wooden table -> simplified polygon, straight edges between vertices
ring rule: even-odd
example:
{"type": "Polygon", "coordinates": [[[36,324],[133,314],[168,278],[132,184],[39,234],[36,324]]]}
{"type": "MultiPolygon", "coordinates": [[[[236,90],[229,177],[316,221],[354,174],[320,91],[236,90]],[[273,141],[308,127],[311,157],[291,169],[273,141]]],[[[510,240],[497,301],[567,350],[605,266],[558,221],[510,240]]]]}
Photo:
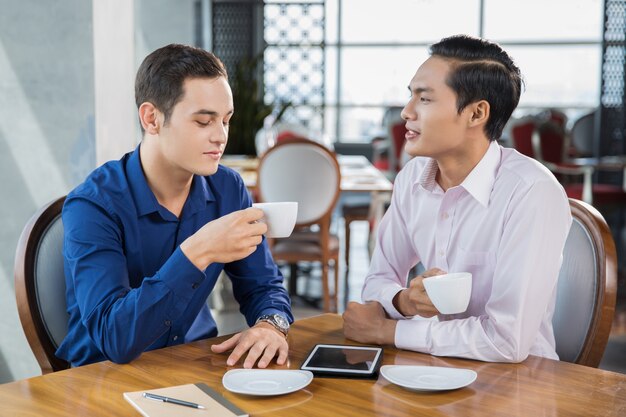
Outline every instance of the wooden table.
{"type": "MultiPolygon", "coordinates": [[[[279,416],[547,416],[626,416],[626,375],[596,369],[568,363],[532,357],[519,364],[497,364],[437,357],[385,347],[383,364],[403,364],[459,367],[473,369],[479,374],[477,380],[468,387],[454,391],[434,393],[409,391],[389,383],[380,375],[377,380],[360,380],[316,377],[311,384],[302,390],[284,396],[260,398],[232,394],[222,387],[221,378],[228,369],[225,355],[212,354],[209,347],[224,337],[147,352],[131,364],[121,365],[104,362],[10,383],[0,386],[0,416],[136,416],[140,415],[122,398],[123,392],[157,388],[190,383],[205,382],[252,416],[264,415],[279,416]]],[[[342,320],[339,315],[327,314],[295,322],[289,337],[291,347],[289,365],[280,368],[298,368],[315,343],[356,343],[343,339],[342,320]]]]}

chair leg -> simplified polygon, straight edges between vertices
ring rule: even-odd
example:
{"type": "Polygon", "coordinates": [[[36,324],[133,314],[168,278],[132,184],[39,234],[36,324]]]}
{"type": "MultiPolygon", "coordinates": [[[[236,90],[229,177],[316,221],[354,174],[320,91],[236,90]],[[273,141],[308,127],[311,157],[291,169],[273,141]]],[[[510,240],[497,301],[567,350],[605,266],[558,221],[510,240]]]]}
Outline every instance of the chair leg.
{"type": "Polygon", "coordinates": [[[338,311],[338,299],[339,277],[339,266],[338,257],[334,262],[334,294],[333,301],[334,305],[333,308],[333,312],[337,313],[338,311]]]}
{"type": "Polygon", "coordinates": [[[345,254],[346,274],[349,269],[350,244],[350,225],[351,221],[347,218],[344,219],[345,223],[345,254]]]}
{"type": "Polygon", "coordinates": [[[330,295],[329,291],[328,272],[328,261],[322,261],[322,276],[321,276],[323,288],[323,309],[325,313],[330,312],[330,295]]]}
{"type": "Polygon", "coordinates": [[[298,274],[297,267],[297,263],[291,263],[290,265],[289,263],[290,271],[290,275],[289,279],[288,288],[289,294],[293,296],[297,294],[297,278],[298,274]]]}

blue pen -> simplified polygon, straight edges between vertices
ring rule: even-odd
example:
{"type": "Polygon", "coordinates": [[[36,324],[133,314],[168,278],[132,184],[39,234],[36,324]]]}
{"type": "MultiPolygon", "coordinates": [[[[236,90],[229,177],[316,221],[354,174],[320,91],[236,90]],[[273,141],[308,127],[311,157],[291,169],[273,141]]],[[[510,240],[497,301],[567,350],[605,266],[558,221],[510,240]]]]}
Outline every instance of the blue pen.
{"type": "Polygon", "coordinates": [[[144,392],[143,397],[153,400],[158,401],[175,404],[188,407],[200,409],[205,409],[205,407],[201,405],[194,403],[182,400],[172,398],[150,393],[144,392]]]}

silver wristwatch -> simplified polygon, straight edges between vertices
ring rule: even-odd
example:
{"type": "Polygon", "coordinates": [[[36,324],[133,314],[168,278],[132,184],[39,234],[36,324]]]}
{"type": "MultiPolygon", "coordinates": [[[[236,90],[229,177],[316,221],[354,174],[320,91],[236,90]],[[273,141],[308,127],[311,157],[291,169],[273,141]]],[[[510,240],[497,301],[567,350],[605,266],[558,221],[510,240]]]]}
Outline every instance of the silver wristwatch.
{"type": "Polygon", "coordinates": [[[286,318],[279,314],[271,314],[269,315],[262,315],[257,319],[256,323],[262,322],[266,322],[272,325],[284,335],[287,336],[290,327],[289,323],[286,318]]]}

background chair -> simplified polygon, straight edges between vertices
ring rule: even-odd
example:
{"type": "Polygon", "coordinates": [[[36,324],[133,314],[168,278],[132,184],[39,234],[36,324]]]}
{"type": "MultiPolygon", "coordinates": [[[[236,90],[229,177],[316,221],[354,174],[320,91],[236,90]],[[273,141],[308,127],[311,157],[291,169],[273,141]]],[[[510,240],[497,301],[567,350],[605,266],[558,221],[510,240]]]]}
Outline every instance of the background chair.
{"type": "Polygon", "coordinates": [[[584,115],[577,119],[572,126],[570,133],[571,138],[571,142],[576,151],[578,157],[589,157],[593,156],[593,152],[595,117],[595,111],[584,115]]]}
{"type": "Polygon", "coordinates": [[[350,249],[350,240],[351,236],[350,231],[351,231],[350,226],[353,221],[369,221],[370,217],[370,204],[369,202],[365,204],[351,205],[342,205],[342,216],[344,219],[344,227],[345,239],[344,248],[345,252],[344,255],[346,267],[346,284],[349,271],[350,249]]]}
{"type": "Polygon", "coordinates": [[[60,214],[66,197],[62,197],[41,208],[29,221],[23,230],[17,246],[14,274],[16,295],[19,317],[28,342],[44,374],[69,368],[69,364],[55,356],[55,351],[66,335],[69,316],[66,310],[65,288],[66,289],[62,251],[63,243],[63,227],[60,214]]]}
{"type": "Polygon", "coordinates": [[[296,292],[297,262],[301,261],[320,262],[322,269],[323,307],[326,312],[337,309],[339,242],[337,236],[330,233],[331,215],[340,193],[341,172],[336,157],[331,151],[320,144],[309,140],[296,138],[283,141],[266,152],[259,163],[257,184],[260,200],[265,202],[284,201],[298,201],[298,213],[295,232],[288,238],[278,239],[270,243],[274,260],[286,262],[292,265],[289,287],[292,294],[296,292]],[[335,282],[332,307],[328,278],[328,272],[332,261],[335,282]]]}
{"type": "Polygon", "coordinates": [[[568,159],[569,151],[569,140],[564,128],[552,119],[528,117],[512,122],[511,131],[513,145],[518,152],[537,160],[551,170],[562,184],[569,198],[579,199],[591,204],[605,208],[614,207],[622,207],[626,202],[626,193],[622,187],[614,184],[600,183],[594,183],[592,178],[597,169],[591,165],[581,165],[573,163],[568,159]]]}
{"type": "Polygon", "coordinates": [[[597,367],[601,361],[608,339],[615,310],[617,277],[617,264],[615,246],[609,229],[601,214],[593,207],[581,201],[569,199],[573,222],[564,248],[563,261],[558,280],[556,306],[552,322],[556,341],[556,350],[561,360],[593,367],[597,367]]]}

